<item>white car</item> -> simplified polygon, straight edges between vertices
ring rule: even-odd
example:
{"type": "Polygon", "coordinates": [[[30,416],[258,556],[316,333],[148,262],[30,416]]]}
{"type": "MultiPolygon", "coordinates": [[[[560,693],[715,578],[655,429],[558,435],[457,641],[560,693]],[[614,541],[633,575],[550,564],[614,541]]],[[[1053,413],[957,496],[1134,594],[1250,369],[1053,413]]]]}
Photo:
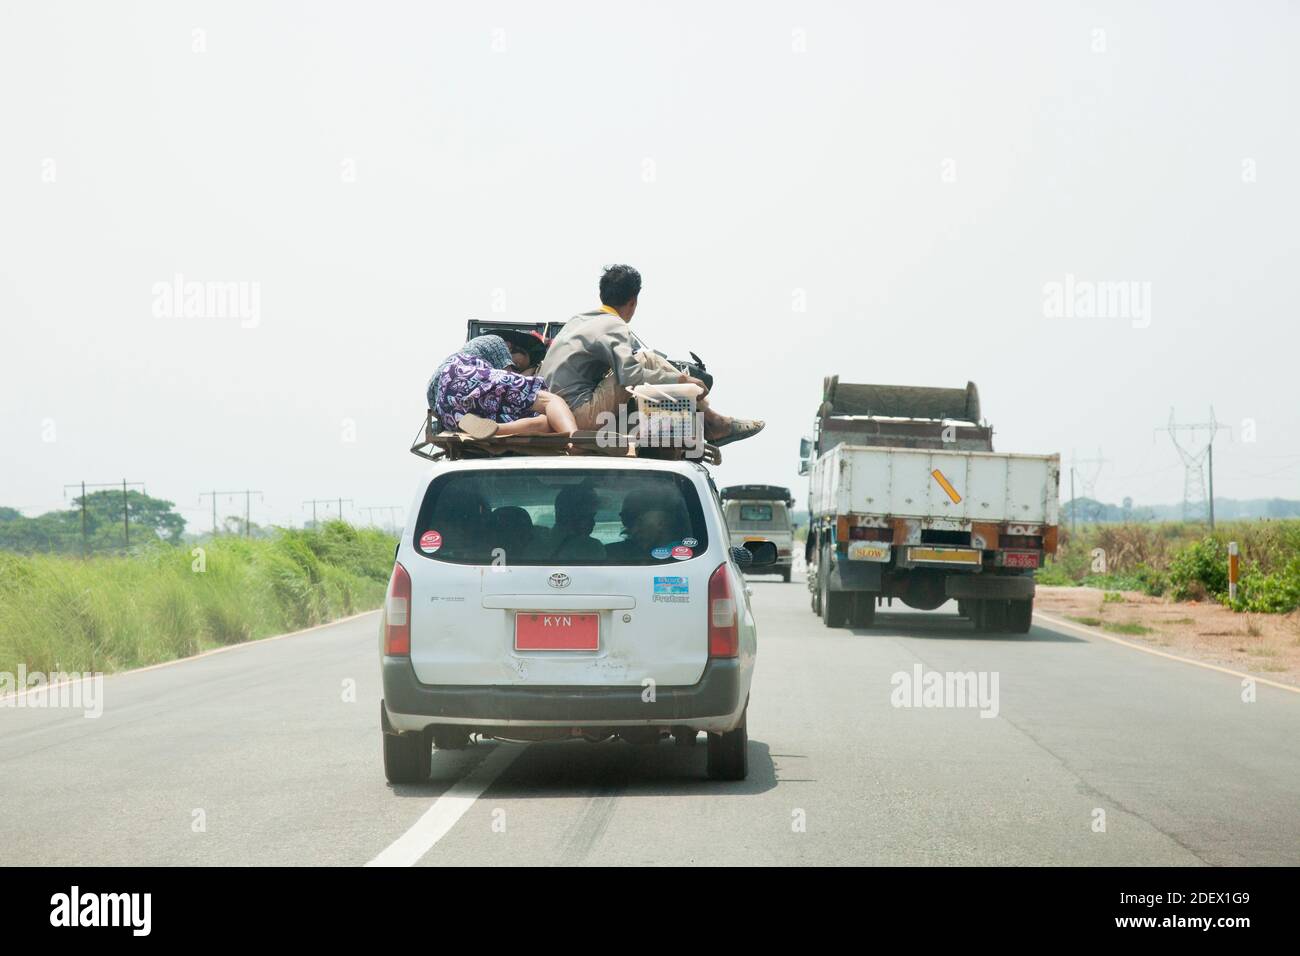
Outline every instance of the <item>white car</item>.
{"type": "Polygon", "coordinates": [[[437,463],[418,490],[398,549],[381,625],[383,753],[387,779],[395,784],[429,778],[432,748],[457,749],[468,745],[471,735],[518,741],[620,737],[634,744],[652,744],[670,733],[679,745],[693,745],[700,731],[708,734],[708,774],[717,779],[743,779],[747,772],[746,712],[756,651],[756,629],[740,568],[775,564],[775,547],[768,542],[733,549],[714,484],[701,464],[594,455],[578,457],[502,457],[437,463]]]}

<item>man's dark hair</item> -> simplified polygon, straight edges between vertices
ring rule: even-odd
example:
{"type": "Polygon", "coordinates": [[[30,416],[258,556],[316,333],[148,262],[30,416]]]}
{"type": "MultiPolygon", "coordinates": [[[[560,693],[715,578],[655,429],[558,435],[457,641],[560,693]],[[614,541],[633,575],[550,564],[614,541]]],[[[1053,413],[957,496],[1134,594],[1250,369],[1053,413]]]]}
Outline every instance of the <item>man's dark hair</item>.
{"type": "Polygon", "coordinates": [[[600,297],[602,304],[617,308],[622,307],[637,297],[641,289],[641,275],[636,269],[628,265],[617,264],[605,268],[599,284],[600,297]]]}

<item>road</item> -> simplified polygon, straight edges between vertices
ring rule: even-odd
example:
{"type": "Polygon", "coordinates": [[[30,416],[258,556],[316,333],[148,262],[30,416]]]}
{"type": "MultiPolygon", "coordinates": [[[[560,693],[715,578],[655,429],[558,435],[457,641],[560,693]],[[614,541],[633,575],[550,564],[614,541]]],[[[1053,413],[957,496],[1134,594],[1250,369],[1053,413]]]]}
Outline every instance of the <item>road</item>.
{"type": "Polygon", "coordinates": [[[491,744],[436,754],[429,784],[391,788],[384,782],[379,752],[376,615],[105,680],[103,716],[30,708],[0,708],[0,833],[5,862],[78,865],[175,864],[622,864],[1300,864],[1300,694],[1260,685],[1254,703],[1243,703],[1241,681],[1231,675],[1154,656],[1040,620],[1026,636],[979,636],[949,612],[882,611],[872,630],[828,630],[810,613],[803,583],[753,579],[761,646],[750,708],[750,779],[737,785],[704,779],[705,747],[638,749],[621,743],[491,744]],[[998,673],[997,716],[966,707],[893,707],[894,674],[911,674],[922,671],[998,673]]]}

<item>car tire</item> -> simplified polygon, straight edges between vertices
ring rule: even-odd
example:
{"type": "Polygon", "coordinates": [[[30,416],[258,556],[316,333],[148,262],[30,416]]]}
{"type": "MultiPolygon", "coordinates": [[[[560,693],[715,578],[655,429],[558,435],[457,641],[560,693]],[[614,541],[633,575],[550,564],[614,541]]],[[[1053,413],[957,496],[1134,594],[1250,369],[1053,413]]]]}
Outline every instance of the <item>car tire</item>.
{"type": "Polygon", "coordinates": [[[382,733],[385,776],[390,784],[401,784],[420,783],[428,780],[431,772],[432,756],[429,737],[422,731],[402,733],[382,733]]]}
{"type": "Polygon", "coordinates": [[[748,769],[747,711],[742,717],[740,723],[734,730],[720,734],[708,733],[707,772],[709,779],[735,781],[746,779],[748,769]]]}
{"type": "Polygon", "coordinates": [[[470,734],[465,730],[454,725],[434,726],[432,730],[433,746],[439,750],[459,750],[466,749],[470,742],[470,734]]]}
{"type": "Polygon", "coordinates": [[[1033,598],[1026,600],[1013,600],[1008,602],[1007,625],[1010,633],[1024,634],[1029,632],[1032,626],[1033,606],[1033,598]]]}

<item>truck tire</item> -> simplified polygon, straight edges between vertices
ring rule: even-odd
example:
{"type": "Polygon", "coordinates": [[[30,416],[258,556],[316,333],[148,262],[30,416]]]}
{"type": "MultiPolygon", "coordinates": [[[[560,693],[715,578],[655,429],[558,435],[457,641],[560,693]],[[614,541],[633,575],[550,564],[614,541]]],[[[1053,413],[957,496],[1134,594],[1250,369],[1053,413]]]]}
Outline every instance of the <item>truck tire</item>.
{"type": "Polygon", "coordinates": [[[1001,633],[1007,631],[1008,611],[1008,601],[1000,599],[982,599],[977,602],[978,606],[975,619],[976,626],[980,631],[988,633],[1001,633]]]}
{"type": "Polygon", "coordinates": [[[784,583],[790,583],[791,580],[792,570],[791,568],[785,568],[780,572],[781,576],[784,583]]]}
{"type": "Polygon", "coordinates": [[[818,569],[819,585],[819,603],[823,622],[826,627],[837,628],[847,626],[850,607],[849,603],[852,597],[851,593],[832,591],[829,586],[829,570],[830,564],[829,549],[824,547],[818,569]]]}
{"type": "Polygon", "coordinates": [[[877,592],[860,591],[853,594],[852,613],[852,625],[856,627],[869,628],[874,625],[877,605],[877,592]]]}
{"type": "Polygon", "coordinates": [[[745,779],[747,775],[747,711],[742,717],[740,723],[734,730],[719,734],[709,733],[707,748],[707,774],[710,779],[736,781],[745,779]]]}
{"type": "Polygon", "coordinates": [[[1026,600],[1012,600],[1008,602],[1008,630],[1012,633],[1023,634],[1029,632],[1032,626],[1033,598],[1026,600]]]}
{"type": "Polygon", "coordinates": [[[383,757],[386,780],[392,784],[424,783],[430,777],[432,762],[431,744],[428,736],[423,732],[418,731],[398,734],[383,733],[383,757]]]}

